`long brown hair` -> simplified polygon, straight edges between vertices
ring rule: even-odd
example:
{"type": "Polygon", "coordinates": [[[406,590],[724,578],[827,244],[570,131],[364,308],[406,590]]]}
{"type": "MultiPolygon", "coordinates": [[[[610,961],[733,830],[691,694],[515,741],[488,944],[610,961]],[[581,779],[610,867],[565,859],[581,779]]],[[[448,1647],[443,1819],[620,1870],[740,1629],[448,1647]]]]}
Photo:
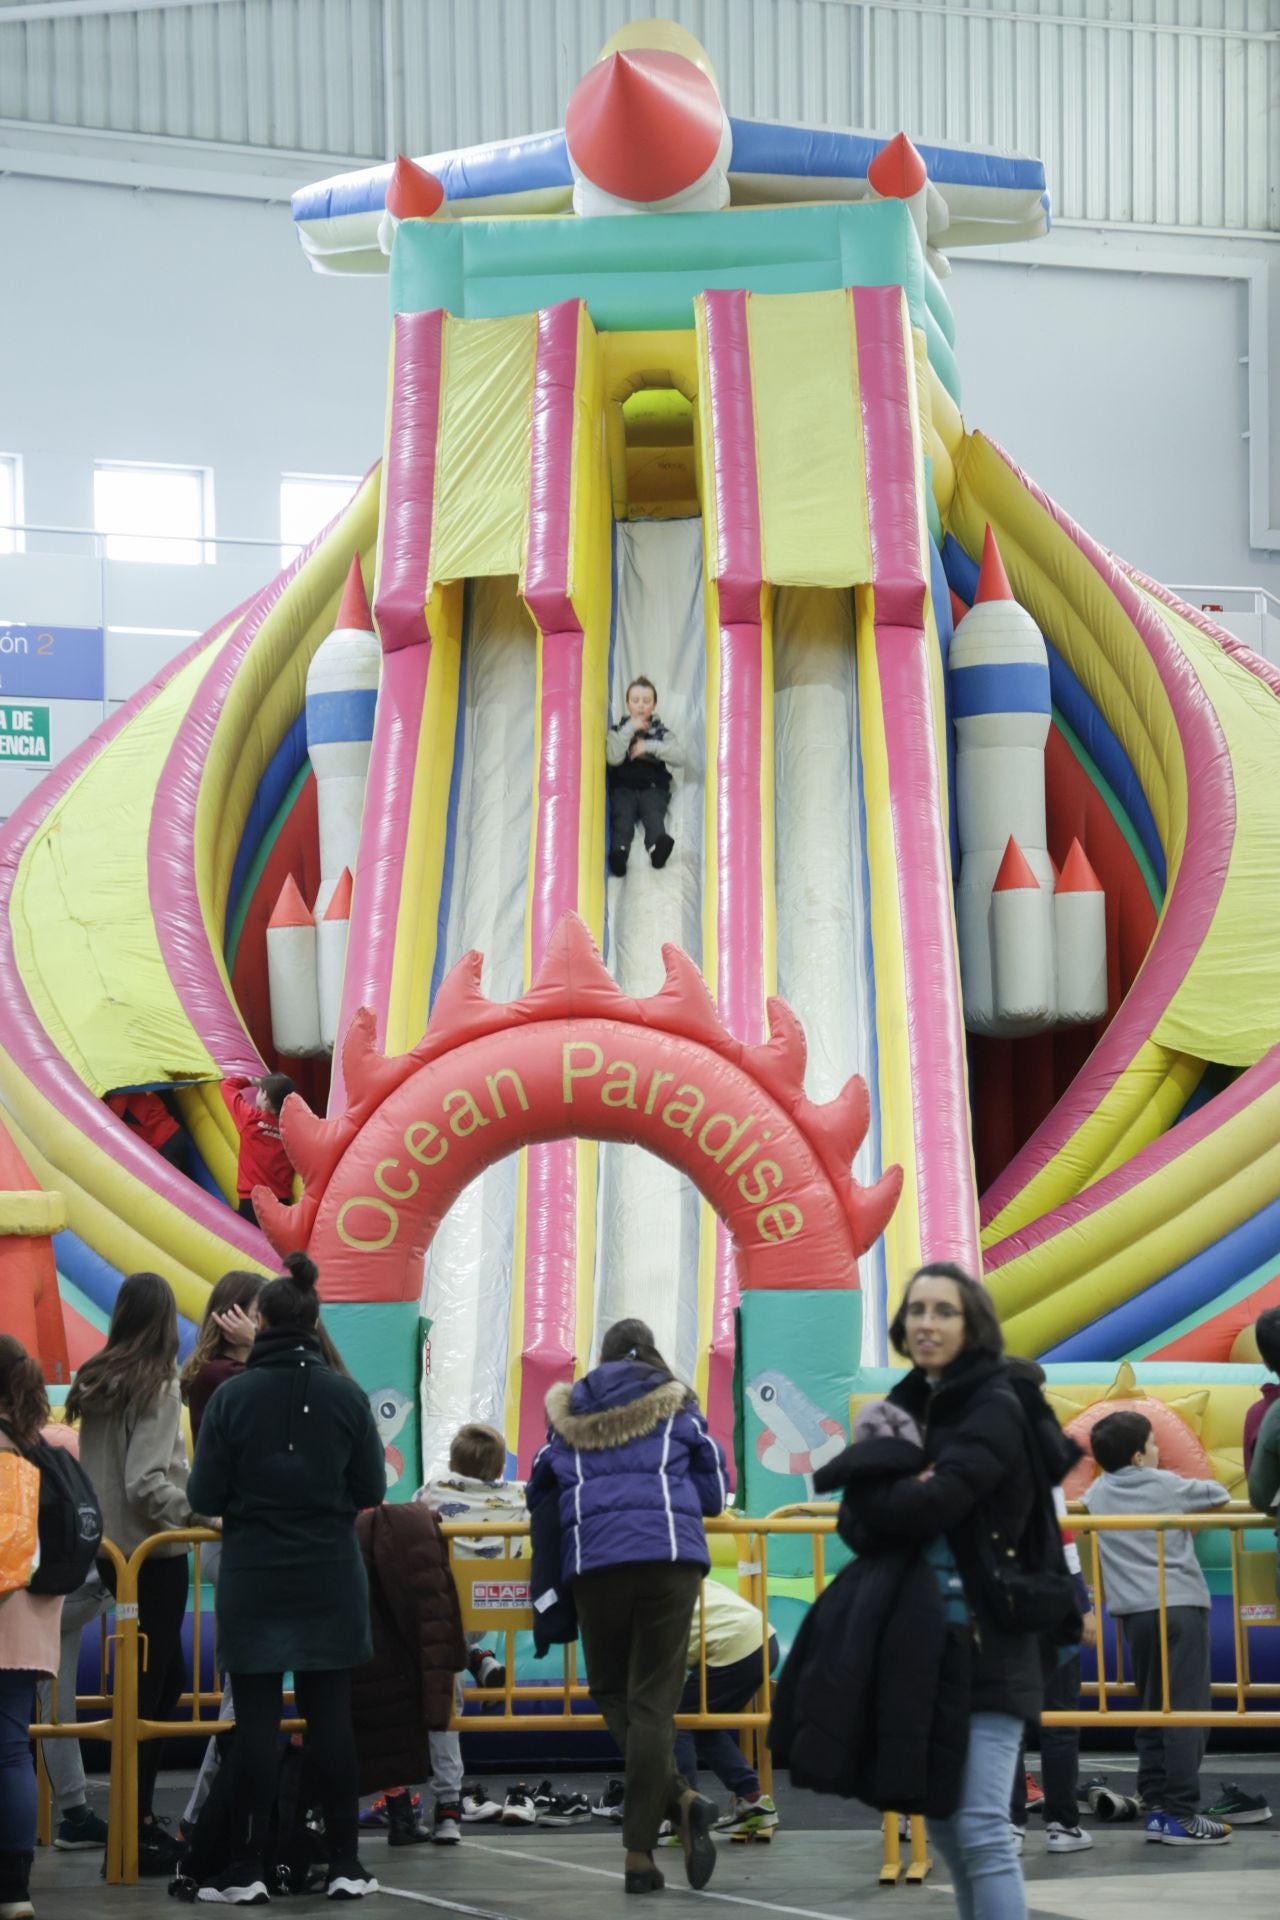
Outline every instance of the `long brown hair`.
{"type": "Polygon", "coordinates": [[[7,1420],[20,1444],[29,1445],[39,1437],[40,1429],[49,1421],[50,1413],[42,1371],[38,1363],[14,1336],[0,1333],[0,1417],[7,1420]]]}
{"type": "Polygon", "coordinates": [[[247,1311],[256,1303],[263,1284],[263,1276],[244,1270],[231,1270],[220,1277],[211,1289],[193,1349],[179,1375],[180,1389],[184,1402],[189,1399],[191,1388],[204,1365],[215,1359],[227,1357],[232,1350],[215,1317],[237,1307],[247,1311]]]}
{"type": "Polygon", "coordinates": [[[152,1408],[173,1378],[179,1343],[175,1297],[169,1283],[159,1275],[146,1271],[129,1275],[121,1285],[112,1312],[105,1346],[79,1368],[66,1402],[66,1419],[75,1424],[86,1410],[113,1415],[131,1405],[143,1411],[152,1408]]]}

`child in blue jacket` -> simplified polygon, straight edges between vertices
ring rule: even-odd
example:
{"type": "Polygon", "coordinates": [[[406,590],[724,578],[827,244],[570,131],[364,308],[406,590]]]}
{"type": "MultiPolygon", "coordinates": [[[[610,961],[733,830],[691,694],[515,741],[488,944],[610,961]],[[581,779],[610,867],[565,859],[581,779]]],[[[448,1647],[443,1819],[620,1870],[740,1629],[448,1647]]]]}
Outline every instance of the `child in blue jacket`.
{"type": "Polygon", "coordinates": [[[684,1684],[690,1629],[701,1582],[710,1565],[702,1518],[723,1512],[729,1491],[726,1463],[689,1389],[673,1377],[643,1321],[624,1320],[605,1333],[599,1365],[573,1386],[558,1385],[547,1395],[548,1441],[534,1461],[526,1493],[531,1510],[554,1496],[560,1505],[562,1580],[573,1587],[591,1691],[624,1758],[626,1886],[634,1894],[658,1889],[664,1882],[651,1857],[663,1818],[671,1818],[681,1835],[690,1885],[703,1887],[714,1869],[715,1808],[676,1773],[673,1758],[674,1718],[684,1684]]]}

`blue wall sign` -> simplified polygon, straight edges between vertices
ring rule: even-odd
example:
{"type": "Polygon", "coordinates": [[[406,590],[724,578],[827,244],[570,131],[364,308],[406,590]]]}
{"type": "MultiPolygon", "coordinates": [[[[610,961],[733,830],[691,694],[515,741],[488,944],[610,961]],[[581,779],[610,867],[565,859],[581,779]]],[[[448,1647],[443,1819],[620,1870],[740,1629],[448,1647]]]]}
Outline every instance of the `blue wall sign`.
{"type": "Polygon", "coordinates": [[[101,701],[104,697],[104,629],[45,625],[30,623],[0,623],[0,698],[37,696],[57,699],[101,701]]]}

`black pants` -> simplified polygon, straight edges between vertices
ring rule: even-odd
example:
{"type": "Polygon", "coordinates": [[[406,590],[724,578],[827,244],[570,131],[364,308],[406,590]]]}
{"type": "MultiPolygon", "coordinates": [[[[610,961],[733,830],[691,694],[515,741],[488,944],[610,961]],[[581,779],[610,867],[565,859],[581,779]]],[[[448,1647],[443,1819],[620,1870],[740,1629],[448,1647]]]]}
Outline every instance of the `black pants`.
{"type": "Polygon", "coordinates": [[[254,1206],[251,1198],[247,1197],[239,1201],[237,1210],[240,1216],[255,1225],[259,1224],[254,1206]]]}
{"type": "Polygon", "coordinates": [[[669,790],[663,787],[636,788],[615,786],[609,792],[610,820],[610,853],[629,854],[638,818],[642,826],[646,849],[652,852],[659,837],[666,832],[666,818],[669,790]]]}
{"type": "MultiPolygon", "coordinates": [[[[1041,1724],[1039,1734],[1044,1800],[1042,1811],[1045,1825],[1058,1824],[1068,1829],[1078,1826],[1079,1817],[1076,1794],[1078,1776],[1079,1728],[1041,1724]]],[[[1080,1658],[1078,1653],[1052,1670],[1045,1681],[1043,1706],[1046,1711],[1069,1711],[1079,1706],[1081,1682],[1080,1658]]],[[[1013,1790],[1011,1816],[1014,1824],[1021,1827],[1027,1824],[1025,1770],[1020,1757],[1013,1790]]]]}
{"type": "MultiPolygon", "coordinates": [[[[759,1775],[747,1760],[737,1737],[726,1729],[711,1731],[679,1731],[675,1743],[675,1762],[680,1775],[696,1787],[699,1767],[709,1768],[730,1792],[741,1799],[760,1793],[759,1775]]],[[[706,1700],[708,1713],[732,1713],[747,1708],[763,1686],[763,1655],[758,1651],[725,1667],[707,1665],[706,1700]]],[[[698,1713],[701,1707],[701,1682],[696,1667],[688,1676],[678,1708],[681,1713],[698,1713]]],[[[769,1670],[772,1674],[778,1662],[779,1650],[776,1635],[769,1635],[769,1670]]]]}
{"type": "MultiPolygon", "coordinates": [[[[140,1636],[145,1636],[145,1666],[140,1645],[138,1705],[140,1719],[172,1720],[187,1682],[181,1635],[189,1594],[189,1564],[186,1549],[179,1554],[161,1557],[153,1553],[140,1567],[138,1582],[138,1626],[140,1636]]],[[[163,1741],[150,1739],[140,1743],[138,1758],[138,1791],[140,1819],[150,1818],[163,1741]]],[[[97,1561],[98,1573],[113,1595],[116,1591],[115,1564],[105,1559],[97,1561]]]]}
{"type": "MultiPolygon", "coordinates": [[[[1209,1734],[1205,1727],[1147,1727],[1134,1730],[1138,1759],[1138,1789],[1145,1802],[1185,1822],[1200,1810],[1199,1773],[1209,1734]]],[[[1211,1705],[1209,1610],[1176,1604],[1167,1608],[1169,1692],[1170,1708],[1175,1711],[1207,1711],[1211,1705]]],[[[1124,1631],[1141,1706],[1152,1711],[1163,1710],[1163,1684],[1158,1612],[1154,1610],[1124,1616],[1124,1631]]]]}
{"type": "Polygon", "coordinates": [[[685,1680],[691,1624],[703,1575],[700,1567],[683,1563],[652,1562],[620,1565],[579,1576],[573,1587],[592,1694],[624,1759],[625,1787],[623,1838],[627,1851],[651,1853],[663,1818],[678,1817],[678,1801],[687,1784],[676,1772],[673,1754],[675,1716],[685,1680]]]}
{"type": "MultiPolygon", "coordinates": [[[[332,1864],[347,1865],[356,1857],[358,1818],[358,1772],[352,1725],[350,1669],[295,1673],[297,1712],[306,1719],[307,1778],[323,1811],[332,1864]]],[[[236,1729],[232,1753],[232,1851],[234,1860],[262,1860],[279,1777],[279,1725],[282,1715],[282,1673],[231,1673],[236,1729]]]]}

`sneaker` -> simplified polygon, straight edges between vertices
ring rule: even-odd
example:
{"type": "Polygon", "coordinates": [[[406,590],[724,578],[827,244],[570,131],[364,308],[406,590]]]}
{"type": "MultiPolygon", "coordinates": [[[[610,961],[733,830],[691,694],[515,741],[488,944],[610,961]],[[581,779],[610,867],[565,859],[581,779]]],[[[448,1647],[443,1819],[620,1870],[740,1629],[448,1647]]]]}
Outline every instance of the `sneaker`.
{"type": "Polygon", "coordinates": [[[59,1824],[53,1843],[57,1850],[91,1850],[105,1847],[108,1836],[107,1824],[85,1804],[66,1810],[59,1824]]]}
{"type": "Polygon", "coordinates": [[[1184,1821],[1167,1813],[1162,1816],[1164,1829],[1160,1837],[1163,1843],[1172,1846],[1218,1846],[1229,1843],[1232,1833],[1232,1827],[1197,1813],[1184,1821]]]}
{"type": "Polygon", "coordinates": [[[717,1831],[726,1833],[732,1838],[751,1839],[770,1832],[779,1825],[779,1815],[775,1802],[770,1796],[760,1793],[753,1797],[733,1798],[728,1815],[724,1816],[716,1823],[717,1831]]]}
{"type": "Polygon", "coordinates": [[[1153,1809],[1147,1815],[1145,1821],[1145,1831],[1148,1842],[1158,1843],[1162,1842],[1164,1837],[1167,1817],[1161,1810],[1153,1809]]]}
{"type": "Polygon", "coordinates": [[[360,1809],[359,1818],[359,1825],[362,1830],[385,1830],[389,1824],[386,1799],[385,1794],[379,1794],[368,1807],[360,1809]]]}
{"type": "Polygon", "coordinates": [[[35,1910],[30,1900],[25,1897],[13,1900],[0,1900],[0,1920],[35,1920],[35,1910]]]}
{"type": "Polygon", "coordinates": [[[269,1903],[269,1895],[265,1877],[260,1862],[243,1860],[233,1864],[221,1874],[212,1877],[200,1886],[196,1896],[197,1903],[237,1905],[257,1905],[269,1903]]]}
{"type": "Polygon", "coordinates": [[[421,1806],[420,1797],[415,1808],[413,1797],[404,1792],[388,1796],[387,1807],[389,1825],[388,1844],[394,1848],[427,1843],[433,1835],[418,1817],[421,1806]]]}
{"type": "Polygon", "coordinates": [[[1094,1844],[1092,1836],[1078,1826],[1066,1827],[1056,1822],[1050,1822],[1047,1828],[1046,1851],[1056,1854],[1066,1854],[1091,1849],[1094,1844]]]}
{"type": "Polygon", "coordinates": [[[658,1847],[667,1848],[680,1848],[683,1844],[681,1835],[670,1819],[664,1819],[660,1825],[657,1843],[658,1847]]]}
{"type": "Polygon", "coordinates": [[[1014,1851],[1016,1855],[1021,1856],[1025,1848],[1026,1829],[1011,1822],[1010,1829],[1014,1851]]]}
{"type": "Polygon", "coordinates": [[[533,1791],[532,1796],[534,1803],[540,1814],[548,1807],[555,1796],[555,1792],[552,1782],[548,1779],[543,1779],[533,1791]]]}
{"type": "Polygon", "coordinates": [[[144,1876],[172,1876],[182,1856],[182,1850],[175,1838],[166,1831],[159,1819],[142,1824],[139,1831],[139,1875],[144,1876]]]}
{"type": "Polygon", "coordinates": [[[1041,1784],[1029,1771],[1025,1771],[1024,1775],[1026,1807],[1029,1811],[1033,1811],[1043,1806],[1045,1796],[1041,1784]]]}
{"type": "Polygon", "coordinates": [[[1093,1799],[1093,1809],[1101,1820],[1109,1822],[1119,1822],[1137,1819],[1151,1811],[1140,1794],[1128,1795],[1105,1787],[1098,1790],[1093,1799]]]}
{"type": "Polygon", "coordinates": [[[326,1898],[338,1900],[358,1899],[379,1892],[378,1880],[362,1865],[358,1858],[352,1858],[344,1862],[330,1864],[325,1886],[326,1898]]]}
{"type": "Polygon", "coordinates": [[[1109,1776],[1102,1774],[1094,1774],[1077,1784],[1075,1797],[1078,1808],[1082,1810],[1096,1811],[1097,1794],[1107,1789],[1109,1776]]]}
{"type": "Polygon", "coordinates": [[[1221,1793],[1216,1802],[1205,1809],[1205,1817],[1212,1821],[1229,1823],[1232,1827],[1265,1823],[1271,1819],[1272,1813],[1264,1795],[1252,1795],[1243,1791],[1237,1783],[1223,1781],[1221,1785],[1221,1793]]]}
{"type": "Polygon", "coordinates": [[[473,1670],[474,1676],[479,1686],[487,1690],[504,1690],[506,1686],[507,1674],[506,1666],[487,1651],[477,1662],[473,1670]]]}
{"type": "Polygon", "coordinates": [[[605,1793],[590,1808],[592,1815],[618,1822],[622,1822],[624,1810],[624,1782],[620,1779],[609,1779],[605,1793]]]}
{"type": "Polygon", "coordinates": [[[608,857],[609,872],[615,877],[622,877],[626,875],[629,853],[611,850],[608,857]]]}
{"type": "Polygon", "coordinates": [[[582,1793],[567,1792],[553,1795],[547,1803],[538,1805],[541,1823],[549,1827],[565,1827],[574,1825],[591,1814],[591,1804],[588,1796],[582,1793]]]}
{"type": "Polygon", "coordinates": [[[502,1823],[507,1825],[522,1826],[536,1825],[538,1817],[538,1811],[532,1796],[524,1783],[519,1783],[508,1792],[501,1814],[502,1823]]]}
{"type": "Polygon", "coordinates": [[[671,835],[664,832],[657,839],[650,855],[653,868],[660,869],[665,866],[674,848],[674,841],[671,835]]]}
{"type": "Polygon", "coordinates": [[[493,1800],[488,1794],[483,1782],[473,1780],[464,1782],[462,1787],[461,1820],[468,1824],[490,1823],[501,1819],[503,1811],[501,1804],[493,1800]]]}
{"type": "Polygon", "coordinates": [[[461,1842],[461,1830],[462,1808],[458,1802],[436,1802],[430,1838],[436,1844],[452,1845],[461,1842]]]}

